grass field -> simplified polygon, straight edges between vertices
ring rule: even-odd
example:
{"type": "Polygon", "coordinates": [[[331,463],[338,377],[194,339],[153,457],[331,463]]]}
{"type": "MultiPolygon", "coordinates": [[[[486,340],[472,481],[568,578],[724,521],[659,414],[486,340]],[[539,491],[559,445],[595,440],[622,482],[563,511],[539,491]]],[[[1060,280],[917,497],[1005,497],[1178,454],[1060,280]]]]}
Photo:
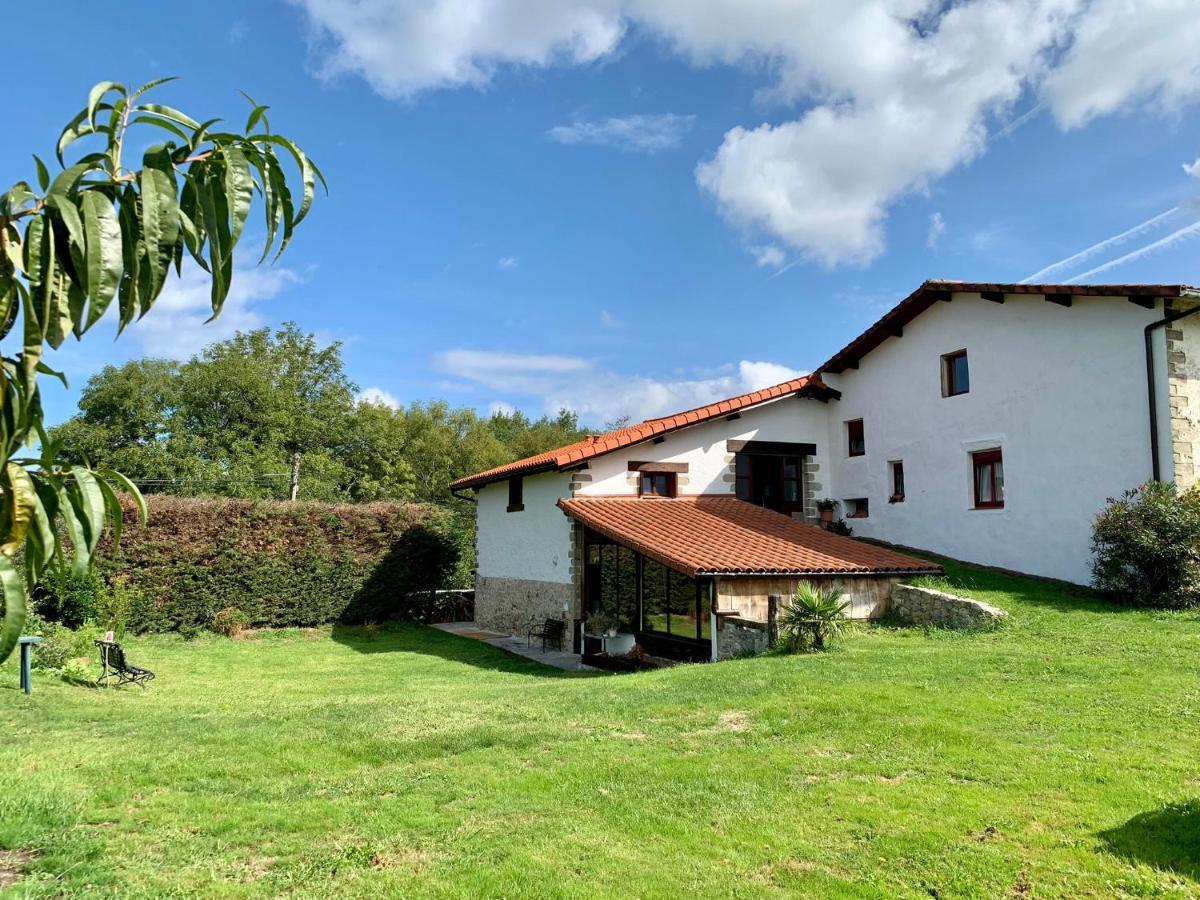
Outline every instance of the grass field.
{"type": "Polygon", "coordinates": [[[828,654],[732,661],[620,676],[559,673],[441,632],[406,626],[371,636],[355,630],[284,631],[237,640],[130,639],[130,658],[160,675],[149,690],[99,691],[40,676],[31,699],[19,695],[11,662],[0,673],[0,847],[36,853],[10,892],[38,896],[122,895],[533,897],[813,896],[817,897],[1200,896],[1200,619],[1193,613],[1140,613],[1065,594],[1053,586],[948,565],[951,582],[1012,612],[1012,624],[986,635],[861,628],[828,654]]]}

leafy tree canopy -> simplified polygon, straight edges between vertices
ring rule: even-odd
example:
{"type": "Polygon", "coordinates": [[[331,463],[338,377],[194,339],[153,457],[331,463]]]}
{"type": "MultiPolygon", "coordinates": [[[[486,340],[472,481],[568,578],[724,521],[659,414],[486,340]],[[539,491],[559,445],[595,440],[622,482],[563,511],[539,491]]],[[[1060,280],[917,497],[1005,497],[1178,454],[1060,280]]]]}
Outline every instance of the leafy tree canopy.
{"type": "Polygon", "coordinates": [[[580,439],[584,434],[574,413],[531,419],[519,412],[484,417],[439,401],[396,409],[380,404],[356,401],[357,388],[346,375],[339,343],[323,346],[290,323],[278,330],[258,329],[212,345],[184,364],[147,358],[104,368],[86,384],[77,416],[52,430],[52,437],[75,449],[74,461],[118,467],[146,491],[193,495],[213,494],[249,498],[286,498],[292,454],[301,454],[301,498],[349,501],[406,500],[444,505],[450,502],[447,485],[456,478],[580,439]]]}

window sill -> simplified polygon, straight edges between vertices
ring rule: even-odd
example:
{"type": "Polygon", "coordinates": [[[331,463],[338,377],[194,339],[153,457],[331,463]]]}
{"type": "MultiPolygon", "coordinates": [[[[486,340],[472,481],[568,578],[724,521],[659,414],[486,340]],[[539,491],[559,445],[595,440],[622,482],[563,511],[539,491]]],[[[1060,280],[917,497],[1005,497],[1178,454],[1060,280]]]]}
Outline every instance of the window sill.
{"type": "Polygon", "coordinates": [[[889,498],[889,503],[902,503],[905,499],[905,495],[894,495],[889,498]]]}
{"type": "Polygon", "coordinates": [[[510,513],[524,511],[524,504],[507,505],[506,512],[510,513]]]}
{"type": "Polygon", "coordinates": [[[1004,505],[999,505],[995,506],[973,506],[968,509],[973,512],[994,513],[1002,513],[1006,509],[1004,505]]]}

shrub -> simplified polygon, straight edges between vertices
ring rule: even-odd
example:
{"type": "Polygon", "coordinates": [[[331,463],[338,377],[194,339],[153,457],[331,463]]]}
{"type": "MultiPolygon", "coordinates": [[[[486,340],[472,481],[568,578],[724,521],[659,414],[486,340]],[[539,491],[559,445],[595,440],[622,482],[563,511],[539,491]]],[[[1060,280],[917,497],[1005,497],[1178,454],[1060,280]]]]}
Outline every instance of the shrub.
{"type": "Polygon", "coordinates": [[[133,611],[145,601],[140,590],[130,585],[128,576],[119,575],[112,578],[107,589],[97,599],[94,614],[94,621],[101,631],[111,630],[119,641],[125,636],[133,611]]]}
{"type": "Polygon", "coordinates": [[[43,641],[34,647],[31,658],[31,667],[39,670],[61,671],[74,659],[88,658],[99,654],[93,642],[102,635],[95,626],[89,625],[74,630],[60,623],[43,619],[35,614],[27,618],[23,632],[43,637],[43,641]]]}
{"type": "Polygon", "coordinates": [[[60,623],[70,628],[78,628],[86,621],[95,617],[97,610],[105,604],[106,585],[103,578],[95,571],[90,569],[82,575],[55,569],[50,572],[48,578],[36,586],[33,592],[33,599],[39,614],[44,619],[60,623]]]}
{"type": "Polygon", "coordinates": [[[342,614],[342,621],[348,624],[361,624],[368,621],[399,620],[430,622],[442,620],[442,608],[447,601],[439,599],[436,590],[449,586],[449,579],[458,562],[460,553],[457,539],[450,529],[422,523],[413,527],[379,562],[342,614]]]}
{"type": "Polygon", "coordinates": [[[1094,584],[1121,601],[1140,607],[1189,608],[1200,604],[1200,486],[1180,493],[1173,483],[1150,482],[1117,498],[1111,498],[1094,522],[1092,540],[1094,584]]]}
{"type": "Polygon", "coordinates": [[[848,537],[853,535],[853,528],[846,523],[844,519],[840,518],[831,522],[826,526],[826,530],[834,534],[848,537]]]}
{"type": "MultiPolygon", "coordinates": [[[[212,626],[219,611],[232,608],[245,614],[247,627],[311,626],[341,620],[349,605],[370,602],[381,610],[363,618],[426,617],[431,589],[461,585],[469,576],[453,574],[454,548],[462,548],[471,536],[459,519],[429,508],[401,503],[341,504],[149,496],[150,516],[148,527],[127,527],[115,551],[103,538],[99,566],[112,585],[114,596],[102,608],[111,623],[123,618],[132,632],[176,630],[190,637],[212,626]],[[436,532],[444,552],[431,553],[425,530],[436,532]],[[420,603],[397,604],[411,594],[421,594],[420,603]]],[[[130,506],[126,521],[135,519],[130,506]]]]}
{"type": "Polygon", "coordinates": [[[211,625],[211,630],[227,637],[236,638],[249,626],[249,618],[242,610],[230,607],[218,611],[214,616],[211,625]]]}
{"type": "Polygon", "coordinates": [[[840,591],[829,588],[820,588],[802,581],[798,587],[789,606],[780,612],[779,625],[784,638],[780,647],[786,652],[796,652],[806,649],[817,651],[824,650],[829,639],[845,630],[848,622],[844,614],[850,602],[842,600],[840,591]]]}

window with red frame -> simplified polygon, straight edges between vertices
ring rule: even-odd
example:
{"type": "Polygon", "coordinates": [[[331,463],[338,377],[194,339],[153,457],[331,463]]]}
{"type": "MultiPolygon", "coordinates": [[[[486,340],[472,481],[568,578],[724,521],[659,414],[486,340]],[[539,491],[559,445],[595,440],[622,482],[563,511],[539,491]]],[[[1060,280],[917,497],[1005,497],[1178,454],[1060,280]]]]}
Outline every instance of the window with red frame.
{"type": "Polygon", "coordinates": [[[972,454],[974,493],[974,508],[979,509],[1004,508],[1004,487],[1002,454],[1000,449],[977,452],[972,454]]]}
{"type": "Polygon", "coordinates": [[[865,455],[865,437],[863,419],[858,419],[846,422],[847,432],[847,440],[848,456],[854,457],[865,455]]]}
{"type": "Polygon", "coordinates": [[[676,473],[654,472],[643,472],[639,481],[639,495],[655,497],[676,497],[676,473]]]}

